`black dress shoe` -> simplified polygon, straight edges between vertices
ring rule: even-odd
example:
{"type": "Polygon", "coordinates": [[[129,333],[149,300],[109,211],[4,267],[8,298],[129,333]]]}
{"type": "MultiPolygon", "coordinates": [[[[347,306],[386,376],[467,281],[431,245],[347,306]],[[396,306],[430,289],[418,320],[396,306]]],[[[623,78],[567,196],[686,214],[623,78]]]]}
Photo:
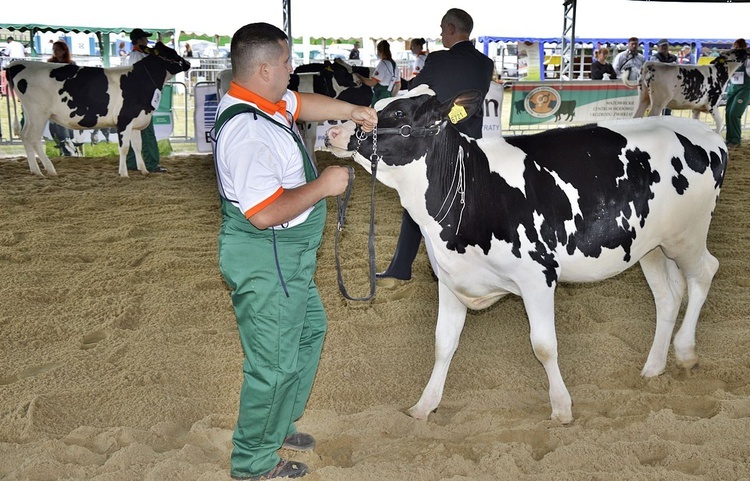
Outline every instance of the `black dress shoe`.
{"type": "Polygon", "coordinates": [[[159,167],[157,168],[148,172],[153,173],[167,173],[168,171],[167,169],[162,167],[159,167]]]}
{"type": "Polygon", "coordinates": [[[376,273],[375,275],[376,279],[383,279],[390,278],[407,281],[407,280],[411,280],[411,276],[408,276],[408,277],[392,274],[387,271],[382,271],[384,272],[376,273]]]}

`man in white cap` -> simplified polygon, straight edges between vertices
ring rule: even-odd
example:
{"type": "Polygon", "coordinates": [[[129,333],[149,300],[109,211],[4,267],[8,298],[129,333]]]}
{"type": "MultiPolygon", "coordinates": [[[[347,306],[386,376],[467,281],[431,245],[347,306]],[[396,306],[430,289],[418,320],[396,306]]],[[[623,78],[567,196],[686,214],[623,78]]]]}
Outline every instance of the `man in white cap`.
{"type": "MultiPolygon", "coordinates": [[[[152,173],[164,173],[168,170],[160,166],[159,152],[153,124],[153,116],[148,126],[141,131],[142,147],[142,154],[147,170],[152,173]]],[[[142,49],[148,46],[148,38],[153,34],[136,27],[130,34],[130,38],[133,46],[132,50],[128,56],[123,59],[122,65],[127,66],[132,65],[149,55],[142,49]]],[[[128,170],[137,170],[135,154],[131,146],[129,150],[126,161],[128,170]]]]}

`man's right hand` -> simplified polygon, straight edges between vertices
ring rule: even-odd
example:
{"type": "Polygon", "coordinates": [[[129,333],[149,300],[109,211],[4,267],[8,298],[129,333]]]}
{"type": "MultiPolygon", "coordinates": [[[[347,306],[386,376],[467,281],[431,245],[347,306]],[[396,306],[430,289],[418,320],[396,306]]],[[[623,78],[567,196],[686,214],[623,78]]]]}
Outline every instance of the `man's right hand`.
{"type": "Polygon", "coordinates": [[[345,166],[329,166],[321,173],[318,179],[325,187],[326,196],[334,196],[342,194],[347,188],[349,180],[349,168],[345,166]]]}

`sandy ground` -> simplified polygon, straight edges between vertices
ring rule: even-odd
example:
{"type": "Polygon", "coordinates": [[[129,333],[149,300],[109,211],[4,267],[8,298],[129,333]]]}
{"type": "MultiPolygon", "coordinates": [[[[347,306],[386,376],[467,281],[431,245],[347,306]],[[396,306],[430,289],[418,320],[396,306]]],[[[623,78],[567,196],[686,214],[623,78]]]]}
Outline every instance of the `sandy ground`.
{"type": "MultiPolygon", "coordinates": [[[[575,422],[565,427],[551,421],[545,373],[531,352],[526,318],[520,298],[509,297],[481,312],[470,312],[439,410],[426,422],[412,420],[404,411],[418,400],[432,367],[438,292],[422,247],[412,282],[383,282],[372,302],[346,301],[337,288],[333,232],[336,204],[332,199],[317,277],[329,317],[329,330],[315,388],[300,428],[318,437],[316,451],[294,456],[312,467],[309,481],[566,480],[750,480],[750,229],[750,147],[731,152],[729,168],[708,245],[721,264],[696,331],[701,370],[690,374],[677,367],[671,352],[665,375],[647,381],[638,376],[653,337],[654,305],[639,267],[602,283],[559,287],[556,310],[561,370],[573,397],[575,422]]],[[[170,174],[118,178],[116,158],[54,159],[60,177],[39,179],[29,173],[25,159],[0,159],[0,478],[10,480],[227,480],[232,431],[236,415],[242,358],[228,291],[217,269],[216,241],[220,218],[211,156],[194,155],[164,159],[170,174]]],[[[340,252],[350,294],[367,294],[367,243],[370,177],[359,167],[340,252]]],[[[378,184],[376,218],[378,269],[385,267],[395,246],[401,211],[394,191],[378,184]]],[[[328,154],[319,153],[320,164],[340,163],[328,154]]]]}

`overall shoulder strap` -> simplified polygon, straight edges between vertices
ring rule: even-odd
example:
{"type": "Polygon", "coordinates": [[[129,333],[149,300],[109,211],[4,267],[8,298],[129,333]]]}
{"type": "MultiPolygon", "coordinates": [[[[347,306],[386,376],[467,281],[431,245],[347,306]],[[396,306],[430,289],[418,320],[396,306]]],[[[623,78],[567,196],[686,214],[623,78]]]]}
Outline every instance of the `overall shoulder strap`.
{"type": "Polygon", "coordinates": [[[255,111],[256,109],[249,105],[244,103],[240,103],[231,106],[226,109],[220,114],[211,130],[210,129],[209,135],[214,144],[218,141],[218,137],[221,129],[226,122],[235,116],[242,113],[249,113],[255,111]]]}

